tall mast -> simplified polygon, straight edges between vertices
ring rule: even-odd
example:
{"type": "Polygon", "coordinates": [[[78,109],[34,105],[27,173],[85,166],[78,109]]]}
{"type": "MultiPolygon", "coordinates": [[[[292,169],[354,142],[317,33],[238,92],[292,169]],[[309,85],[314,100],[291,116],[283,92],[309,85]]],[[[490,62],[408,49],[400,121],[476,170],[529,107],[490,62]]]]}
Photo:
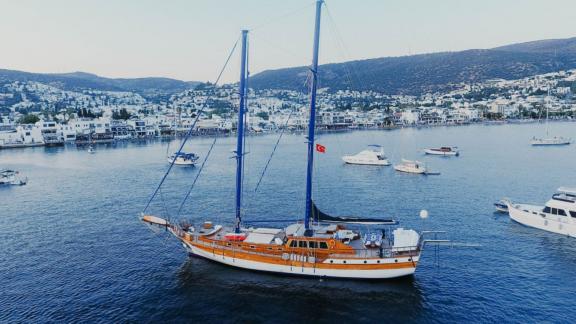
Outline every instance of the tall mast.
{"type": "Polygon", "coordinates": [[[306,191],[305,227],[308,232],[310,228],[312,205],[312,184],[313,162],[315,144],[314,140],[315,130],[316,104],[317,81],[318,77],[318,63],[319,41],[320,33],[321,11],[323,0],[317,0],[316,5],[315,29],[314,36],[313,55],[311,71],[312,73],[312,81],[310,93],[310,113],[308,129],[308,147],[307,168],[306,191]]]}
{"type": "Polygon", "coordinates": [[[237,161],[236,176],[236,217],[235,232],[240,233],[241,213],[242,187],[243,160],[244,128],[245,97],[247,92],[246,89],[246,77],[247,73],[246,69],[247,53],[247,42],[248,30],[242,30],[242,44],[240,77],[239,92],[239,97],[240,99],[238,115],[237,138],[236,161],[237,161]]]}

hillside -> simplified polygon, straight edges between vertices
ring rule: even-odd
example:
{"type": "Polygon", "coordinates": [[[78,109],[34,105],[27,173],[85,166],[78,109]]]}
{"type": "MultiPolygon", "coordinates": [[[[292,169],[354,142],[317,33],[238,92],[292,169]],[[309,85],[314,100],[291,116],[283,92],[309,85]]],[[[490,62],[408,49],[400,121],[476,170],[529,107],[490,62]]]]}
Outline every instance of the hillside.
{"type": "Polygon", "coordinates": [[[32,73],[12,70],[0,69],[0,83],[5,82],[22,81],[20,82],[31,81],[38,82],[65,90],[73,91],[90,90],[113,91],[124,91],[137,93],[145,97],[152,97],[172,94],[181,92],[187,89],[194,88],[199,82],[189,82],[166,78],[153,77],[128,79],[124,78],[118,78],[118,79],[101,77],[90,73],[78,72],[59,74],[54,74],[32,73]]]}
{"type": "MultiPolygon", "coordinates": [[[[477,49],[455,52],[447,52],[395,57],[388,57],[322,65],[320,69],[320,87],[326,87],[332,90],[348,89],[355,90],[373,90],[390,94],[419,94],[425,92],[445,90],[460,82],[479,82],[495,78],[516,79],[538,74],[576,68],[576,38],[545,40],[515,44],[489,49],[477,49]]],[[[257,89],[287,89],[296,90],[303,89],[306,79],[307,67],[290,68],[264,71],[253,76],[249,85],[257,89]]]]}

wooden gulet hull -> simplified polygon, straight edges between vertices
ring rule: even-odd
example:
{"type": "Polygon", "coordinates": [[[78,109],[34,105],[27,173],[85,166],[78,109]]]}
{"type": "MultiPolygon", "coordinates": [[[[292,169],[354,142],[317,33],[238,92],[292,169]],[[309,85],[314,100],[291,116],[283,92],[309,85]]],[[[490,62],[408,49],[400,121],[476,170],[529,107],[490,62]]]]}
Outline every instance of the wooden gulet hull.
{"type": "Polygon", "coordinates": [[[393,257],[373,258],[344,257],[319,259],[298,253],[291,253],[287,251],[281,254],[252,253],[240,249],[236,250],[220,246],[216,244],[182,236],[170,229],[172,233],[181,241],[184,247],[190,254],[233,267],[250,270],[283,274],[319,277],[347,278],[356,279],[387,279],[413,275],[419,262],[420,254],[393,257]]]}

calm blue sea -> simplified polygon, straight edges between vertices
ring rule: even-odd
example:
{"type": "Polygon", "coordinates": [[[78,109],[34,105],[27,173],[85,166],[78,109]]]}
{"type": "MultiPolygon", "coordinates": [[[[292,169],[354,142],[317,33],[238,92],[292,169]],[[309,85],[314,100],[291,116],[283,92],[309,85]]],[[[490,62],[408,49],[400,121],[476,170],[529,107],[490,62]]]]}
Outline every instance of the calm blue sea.
{"type": "MultiPolygon", "coordinates": [[[[360,131],[319,135],[318,142],[327,147],[327,153],[317,155],[314,197],[319,207],[330,214],[394,217],[407,227],[448,231],[447,237],[455,241],[482,244],[480,248],[427,249],[415,276],[403,280],[377,281],[317,280],[247,272],[188,257],[179,244],[163,232],[154,232],[137,220],[139,214],[167,167],[166,156],[168,140],[96,146],[96,154],[88,154],[85,147],[37,148],[0,151],[0,167],[17,168],[30,179],[25,187],[0,188],[0,322],[296,322],[475,322],[574,322],[576,318],[576,240],[518,225],[504,215],[493,214],[493,202],[504,196],[523,202],[544,203],[559,185],[576,185],[576,145],[565,147],[530,147],[529,138],[546,133],[542,124],[519,125],[446,127],[415,129],[360,131]],[[396,173],[392,167],[345,166],[339,156],[360,151],[368,144],[382,144],[393,163],[404,157],[426,161],[441,176],[425,176],[396,173]],[[458,158],[425,157],[419,150],[423,147],[455,144],[463,150],[458,158]],[[427,209],[431,216],[423,221],[418,216],[420,209],[427,209]]],[[[303,134],[286,134],[257,193],[253,190],[278,134],[248,137],[245,195],[245,220],[298,218],[304,214],[305,140],[303,134]]],[[[232,221],[234,213],[234,137],[220,138],[191,195],[180,216],[199,222],[205,220],[232,221]]],[[[181,200],[200,169],[175,168],[150,210],[161,215],[176,217],[181,200]]],[[[552,123],[552,133],[576,138],[576,123],[552,123]]],[[[193,138],[187,147],[204,157],[213,138],[193,138]]],[[[172,141],[170,148],[175,149],[178,141],[172,141]]]]}

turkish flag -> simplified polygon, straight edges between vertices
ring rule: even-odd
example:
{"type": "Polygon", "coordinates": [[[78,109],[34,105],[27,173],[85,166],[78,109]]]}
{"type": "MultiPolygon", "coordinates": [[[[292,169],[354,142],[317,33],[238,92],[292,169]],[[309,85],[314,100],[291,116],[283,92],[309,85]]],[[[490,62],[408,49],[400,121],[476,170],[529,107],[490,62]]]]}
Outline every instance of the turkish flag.
{"type": "Polygon", "coordinates": [[[320,153],[325,153],[326,151],[326,147],[320,144],[316,144],[316,151],[318,151],[320,153]]]}

